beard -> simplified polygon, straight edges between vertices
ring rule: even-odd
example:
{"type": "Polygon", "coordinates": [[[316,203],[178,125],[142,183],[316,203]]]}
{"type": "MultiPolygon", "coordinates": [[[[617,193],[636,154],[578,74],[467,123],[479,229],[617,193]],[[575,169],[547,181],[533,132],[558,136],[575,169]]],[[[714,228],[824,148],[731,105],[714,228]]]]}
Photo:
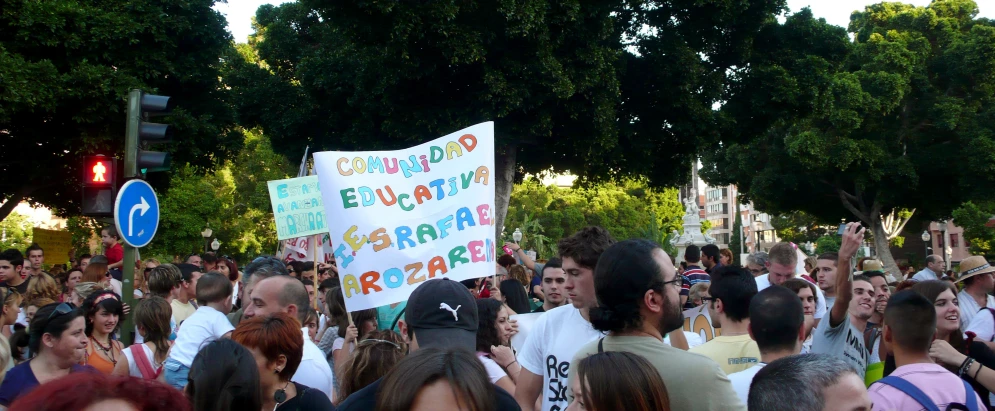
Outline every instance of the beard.
{"type": "Polygon", "coordinates": [[[668,297],[665,297],[665,309],[658,325],[658,328],[664,335],[683,327],[684,321],[683,312],[680,305],[679,300],[672,300],[668,297]]]}

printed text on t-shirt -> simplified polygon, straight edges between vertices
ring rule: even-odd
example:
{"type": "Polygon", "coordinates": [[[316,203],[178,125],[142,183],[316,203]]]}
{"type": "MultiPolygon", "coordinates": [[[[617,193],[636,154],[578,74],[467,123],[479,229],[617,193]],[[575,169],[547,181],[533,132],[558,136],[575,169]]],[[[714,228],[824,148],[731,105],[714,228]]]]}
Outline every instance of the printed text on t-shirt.
{"type": "Polygon", "coordinates": [[[566,405],[568,401],[567,396],[567,386],[569,363],[566,361],[558,363],[555,355],[550,355],[546,357],[547,375],[549,379],[548,387],[550,396],[546,399],[552,404],[550,411],[559,411],[563,409],[562,405],[566,405]]]}

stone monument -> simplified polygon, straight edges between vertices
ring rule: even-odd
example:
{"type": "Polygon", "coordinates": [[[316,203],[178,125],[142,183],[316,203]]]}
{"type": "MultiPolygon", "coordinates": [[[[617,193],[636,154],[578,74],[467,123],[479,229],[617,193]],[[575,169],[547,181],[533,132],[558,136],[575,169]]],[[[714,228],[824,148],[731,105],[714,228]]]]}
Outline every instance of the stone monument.
{"type": "Polygon", "coordinates": [[[692,189],[684,203],[686,210],[683,220],[683,235],[674,230],[670,242],[677,250],[677,255],[675,258],[678,264],[684,260],[685,251],[688,246],[693,245],[700,247],[709,244],[713,244],[717,241],[708,235],[701,232],[701,222],[697,200],[696,190],[692,189]]]}

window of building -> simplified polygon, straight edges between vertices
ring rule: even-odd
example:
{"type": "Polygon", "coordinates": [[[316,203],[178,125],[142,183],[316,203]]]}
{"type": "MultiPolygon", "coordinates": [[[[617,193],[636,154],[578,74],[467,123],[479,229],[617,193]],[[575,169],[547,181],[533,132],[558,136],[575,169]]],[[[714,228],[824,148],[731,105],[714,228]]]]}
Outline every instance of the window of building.
{"type": "Polygon", "coordinates": [[[951,248],[955,248],[959,247],[959,235],[957,234],[950,234],[950,238],[951,248]]]}

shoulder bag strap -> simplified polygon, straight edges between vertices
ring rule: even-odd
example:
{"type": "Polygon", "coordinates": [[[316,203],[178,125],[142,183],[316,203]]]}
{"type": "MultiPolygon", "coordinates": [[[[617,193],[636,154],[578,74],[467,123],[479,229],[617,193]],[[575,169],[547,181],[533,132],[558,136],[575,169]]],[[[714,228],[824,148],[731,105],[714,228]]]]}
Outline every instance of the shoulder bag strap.
{"type": "Polygon", "coordinates": [[[598,353],[602,353],[604,352],[603,347],[603,343],[604,337],[603,337],[599,339],[598,346],[598,353]]]}
{"type": "Polygon", "coordinates": [[[895,388],[904,393],[916,401],[928,411],[939,411],[939,409],[933,401],[928,396],[915,386],[909,382],[899,377],[889,376],[878,380],[877,383],[881,383],[895,388]]]}
{"type": "Polygon", "coordinates": [[[159,373],[155,370],[153,368],[147,357],[141,344],[136,344],[129,347],[136,364],[144,379],[148,379],[153,380],[157,378],[159,373]]]}

